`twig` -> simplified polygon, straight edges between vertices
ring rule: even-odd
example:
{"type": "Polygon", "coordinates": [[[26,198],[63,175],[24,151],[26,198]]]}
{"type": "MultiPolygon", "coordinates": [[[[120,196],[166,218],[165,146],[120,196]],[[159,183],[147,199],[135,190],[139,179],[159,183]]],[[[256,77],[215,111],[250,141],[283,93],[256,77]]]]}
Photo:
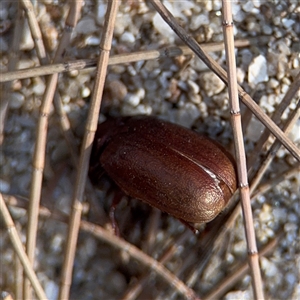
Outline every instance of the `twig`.
{"type": "Polygon", "coordinates": [[[229,100],[231,108],[231,117],[235,147],[236,158],[237,162],[237,170],[239,182],[242,209],[244,218],[245,229],[248,251],[248,256],[252,278],[252,285],[255,299],[264,299],[261,275],[259,264],[258,253],[255,234],[253,218],[250,200],[250,194],[247,174],[246,157],[243,139],[240,108],[237,87],[236,64],[234,49],[233,24],[231,2],[227,0],[222,0],[223,12],[223,34],[224,36],[228,75],[229,100]]]}
{"type": "Polygon", "coordinates": [[[92,144],[96,130],[102,95],[105,81],[113,31],[114,25],[119,3],[119,1],[109,1],[108,3],[104,27],[100,44],[100,54],[97,68],[98,72],[95,81],[95,86],[90,106],[89,113],[86,125],[86,130],[82,144],[79,164],[79,168],[77,174],[73,198],[73,202],[68,231],[68,235],[64,260],[62,271],[59,299],[68,299],[69,297],[70,286],[72,281],[72,273],[78,235],[80,221],[82,208],[82,202],[87,173],[88,165],[92,144]]]}
{"type": "MultiPolygon", "coordinates": [[[[33,265],[36,242],[38,219],[38,209],[40,200],[42,183],[45,157],[47,135],[48,119],[58,79],[58,73],[47,78],[47,85],[40,111],[40,117],[38,122],[36,142],[34,152],[33,167],[32,182],[30,192],[30,200],[28,212],[28,221],[27,230],[26,249],[29,260],[33,265]]],[[[60,43],[55,55],[54,62],[58,62],[61,61],[65,46],[70,42],[71,34],[77,21],[82,2],[78,1],[71,5],[64,32],[60,43]]],[[[28,281],[24,280],[24,297],[27,299],[31,298],[28,281]]],[[[43,44],[39,41],[39,34],[35,41],[38,42],[38,47],[43,48],[43,44]]],[[[26,7],[27,12],[33,13],[33,7],[26,7]]],[[[38,28],[37,22],[33,22],[35,27],[34,32],[38,32],[37,26],[38,28]]],[[[29,1],[24,1],[24,5],[29,5],[29,1]]],[[[35,18],[34,17],[31,13],[31,18],[35,18]]],[[[41,51],[42,55],[44,54],[42,49],[41,51]]],[[[40,57],[42,58],[46,60],[46,57],[40,57]]]]}
{"type": "Polygon", "coordinates": [[[39,282],[37,277],[27,256],[25,252],[21,241],[14,223],[11,217],[3,198],[0,192],[0,211],[3,219],[12,244],[20,260],[26,274],[37,296],[41,300],[47,299],[46,295],[42,287],[39,282]]]}
{"type": "MultiPolygon", "coordinates": [[[[8,72],[0,73],[0,82],[13,81],[11,80],[30,78],[32,77],[49,75],[57,73],[67,72],[75,70],[79,70],[96,67],[97,59],[80,59],[72,61],[67,61],[67,62],[41,66],[32,68],[27,68],[8,72]]],[[[108,65],[131,63],[143,60],[159,59],[165,57],[175,57],[181,55],[189,55],[194,53],[189,47],[185,46],[175,47],[177,46],[169,46],[171,47],[166,47],[160,50],[147,50],[130,53],[113,55],[109,59],[108,65]]],[[[208,52],[220,51],[224,49],[224,43],[208,43],[202,45],[203,49],[208,52]]],[[[252,38],[248,39],[235,41],[235,47],[239,48],[251,46],[252,38]]],[[[262,38],[264,44],[268,41],[262,38]]]]}
{"type": "MultiPolygon", "coordinates": [[[[32,265],[34,264],[34,255],[36,243],[38,216],[38,208],[42,181],[43,161],[42,155],[44,154],[43,147],[45,147],[46,139],[46,132],[42,138],[41,137],[40,144],[37,140],[33,164],[34,168],[33,172],[31,190],[31,197],[32,201],[30,203],[28,213],[28,219],[26,243],[26,252],[32,265]]],[[[36,47],[38,56],[41,62],[44,63],[47,61],[46,52],[42,40],[42,36],[36,17],[35,17],[33,5],[30,1],[20,0],[21,3],[26,13],[34,42],[36,47]]],[[[37,135],[44,133],[44,126],[46,127],[47,118],[45,117],[48,113],[45,106],[42,105],[41,112],[41,116],[39,119],[38,131],[37,135]]],[[[26,277],[24,277],[23,287],[24,291],[24,298],[27,299],[32,298],[30,283],[26,277]]],[[[45,105],[46,101],[42,103],[45,105]]]]}

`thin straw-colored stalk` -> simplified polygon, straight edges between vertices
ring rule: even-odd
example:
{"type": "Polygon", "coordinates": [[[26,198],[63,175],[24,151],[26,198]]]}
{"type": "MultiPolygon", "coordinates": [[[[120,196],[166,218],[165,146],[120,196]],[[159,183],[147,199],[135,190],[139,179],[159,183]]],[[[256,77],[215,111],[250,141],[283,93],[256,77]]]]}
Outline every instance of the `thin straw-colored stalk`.
{"type": "MultiPolygon", "coordinates": [[[[42,101],[41,116],[39,120],[37,136],[40,132],[43,135],[41,139],[37,139],[33,164],[34,167],[33,172],[31,190],[31,199],[28,212],[28,216],[26,246],[26,251],[32,266],[34,263],[34,255],[36,243],[38,216],[38,209],[41,190],[44,162],[44,158],[43,156],[45,152],[44,148],[46,147],[47,116],[50,109],[50,101],[42,101]]],[[[34,12],[34,7],[30,1],[20,0],[21,3],[26,13],[29,25],[39,60],[43,64],[48,62],[45,48],[43,43],[41,31],[34,12]]],[[[24,276],[23,288],[24,290],[24,299],[32,298],[30,284],[27,278],[24,276]]]]}
{"type": "MultiPolygon", "coordinates": [[[[40,200],[45,157],[47,135],[48,119],[58,79],[58,73],[47,78],[47,85],[40,111],[40,117],[38,122],[36,143],[34,151],[32,180],[30,192],[30,200],[28,212],[27,236],[26,243],[26,249],[29,260],[33,265],[36,242],[38,219],[38,211],[40,200]]],[[[71,4],[68,17],[67,17],[65,29],[62,38],[55,55],[54,62],[58,62],[62,60],[62,55],[66,46],[70,40],[72,32],[77,22],[82,3],[81,1],[76,1],[75,4],[71,4]]],[[[28,299],[32,298],[30,288],[29,282],[24,279],[24,297],[28,299]]],[[[37,43],[39,48],[43,47],[41,43],[37,43]]],[[[33,26],[37,26],[37,22],[33,22],[33,26]]],[[[38,32],[37,27],[33,31],[38,32]]],[[[38,38],[34,41],[39,42],[38,38]]],[[[32,14],[30,18],[34,18],[32,14]]]]}
{"type": "Polygon", "coordinates": [[[242,210],[243,212],[246,238],[247,242],[249,263],[252,277],[252,285],[255,299],[264,299],[262,281],[259,263],[259,259],[256,241],[250,198],[250,194],[247,174],[246,157],[243,139],[241,116],[237,85],[236,64],[234,47],[233,24],[231,2],[226,0],[222,0],[223,12],[223,29],[228,75],[228,82],[229,100],[231,112],[231,120],[233,131],[237,164],[237,172],[240,190],[242,210]]]}
{"type": "Polygon", "coordinates": [[[119,3],[119,1],[109,1],[108,3],[103,32],[100,44],[100,54],[97,67],[98,72],[95,81],[95,86],[92,97],[88,116],[84,138],[82,144],[80,156],[79,167],[77,174],[73,198],[73,202],[69,225],[68,235],[62,271],[59,299],[68,299],[72,280],[72,273],[80,222],[81,216],[83,195],[84,191],[88,168],[88,165],[92,144],[97,127],[97,123],[105,80],[107,70],[109,54],[110,52],[114,25],[119,3]]]}
{"type": "MultiPolygon", "coordinates": [[[[19,28],[23,28],[24,19],[23,18],[23,12],[20,8],[20,6],[18,6],[17,16],[14,29],[12,45],[11,50],[9,53],[8,67],[8,71],[12,71],[15,70],[17,63],[19,59],[19,49],[21,37],[23,31],[19,28]]],[[[2,145],[4,137],[4,130],[6,118],[7,113],[9,104],[9,93],[11,89],[11,84],[10,82],[0,86],[0,98],[1,102],[0,109],[0,145],[2,145]]]]}
{"type": "Polygon", "coordinates": [[[26,13],[31,33],[35,46],[35,50],[37,51],[37,55],[42,65],[46,64],[48,61],[45,47],[43,42],[42,35],[37,19],[34,12],[34,8],[31,2],[32,1],[24,0],[20,0],[21,3],[26,13]]]}
{"type": "MultiPolygon", "coordinates": [[[[14,252],[15,257],[14,262],[14,273],[15,283],[14,281],[15,287],[14,294],[16,299],[23,299],[23,292],[22,288],[23,284],[23,273],[24,273],[22,265],[20,260],[16,252],[14,252]]],[[[21,232],[21,227],[19,223],[17,223],[15,224],[17,231],[21,232]]]]}
{"type": "MultiPolygon", "coordinates": [[[[23,79],[32,77],[49,75],[57,73],[68,72],[75,70],[83,70],[81,69],[96,67],[97,59],[78,59],[80,60],[68,61],[61,63],[41,66],[37,67],[29,68],[2,73],[0,75],[0,82],[4,82],[19,79],[23,79]]],[[[189,55],[194,53],[188,46],[171,46],[158,50],[147,50],[129,53],[115,55],[110,57],[108,64],[111,65],[122,64],[135,62],[143,60],[159,59],[165,57],[173,57],[181,55],[189,55]]],[[[224,43],[219,43],[211,43],[203,44],[202,46],[205,51],[210,52],[220,51],[224,49],[224,43]]],[[[243,39],[235,41],[235,47],[238,48],[246,47],[251,45],[252,39],[243,39]]],[[[266,44],[266,42],[263,38],[260,44],[266,44]]]]}
{"type": "Polygon", "coordinates": [[[39,300],[43,300],[47,299],[46,295],[42,287],[39,282],[37,277],[27,256],[25,252],[21,241],[14,223],[11,217],[7,207],[5,203],[1,193],[0,194],[0,212],[11,241],[24,269],[24,271],[28,278],[39,300]]]}
{"type": "MultiPolygon", "coordinates": [[[[178,23],[172,14],[164,7],[160,1],[156,0],[149,0],[154,7],[166,22],[174,31],[193,51],[223,82],[227,84],[228,80],[226,71],[219,66],[219,64],[210,57],[207,54],[200,46],[195,39],[190,36],[178,23]]],[[[268,116],[262,110],[255,102],[242,88],[243,87],[238,86],[238,92],[240,98],[243,102],[253,113],[272,133],[288,150],[296,159],[300,161],[300,151],[292,141],[288,138],[285,135],[268,116]]]]}

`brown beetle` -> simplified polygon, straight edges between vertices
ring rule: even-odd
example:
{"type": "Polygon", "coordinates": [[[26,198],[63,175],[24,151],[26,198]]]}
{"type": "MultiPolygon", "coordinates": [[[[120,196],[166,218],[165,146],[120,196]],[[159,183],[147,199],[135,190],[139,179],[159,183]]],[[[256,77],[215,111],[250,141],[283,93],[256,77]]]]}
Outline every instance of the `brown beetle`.
{"type": "Polygon", "coordinates": [[[181,126],[148,116],[136,116],[134,117],[121,117],[108,120],[98,126],[92,151],[90,163],[89,175],[93,182],[97,181],[104,172],[118,185],[123,192],[129,196],[143,201],[187,223],[202,223],[209,222],[221,212],[236,189],[236,176],[234,159],[223,147],[210,139],[181,126]]]}

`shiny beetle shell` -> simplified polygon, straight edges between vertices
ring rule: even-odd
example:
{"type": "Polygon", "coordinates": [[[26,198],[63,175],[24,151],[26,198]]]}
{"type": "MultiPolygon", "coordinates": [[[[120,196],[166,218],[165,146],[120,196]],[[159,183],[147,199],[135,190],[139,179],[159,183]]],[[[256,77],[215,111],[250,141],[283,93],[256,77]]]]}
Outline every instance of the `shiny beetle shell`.
{"type": "Polygon", "coordinates": [[[122,117],[110,119],[99,125],[96,134],[91,156],[89,175],[93,182],[99,180],[101,174],[106,173],[120,188],[128,196],[141,200],[177,218],[189,223],[200,223],[209,222],[221,212],[236,189],[236,179],[235,164],[231,155],[220,145],[204,136],[185,128],[153,117],[142,116],[122,117]]]}

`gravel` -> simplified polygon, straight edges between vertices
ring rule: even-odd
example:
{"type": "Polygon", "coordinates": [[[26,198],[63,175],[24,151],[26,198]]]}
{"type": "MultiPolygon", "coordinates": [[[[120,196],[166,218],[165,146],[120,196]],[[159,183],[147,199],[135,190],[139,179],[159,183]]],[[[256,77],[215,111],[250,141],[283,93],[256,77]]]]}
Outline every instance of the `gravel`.
{"type": "MultiPolygon", "coordinates": [[[[227,89],[223,83],[196,58],[192,58],[187,68],[182,69],[185,60],[181,57],[176,59],[168,58],[113,66],[109,67],[103,98],[100,120],[104,120],[106,116],[151,114],[194,129],[217,140],[231,151],[233,150],[227,89]]],[[[299,51],[300,47],[299,2],[277,0],[272,2],[258,1],[233,2],[236,39],[267,36],[269,43],[262,45],[252,43],[250,47],[237,50],[238,81],[268,115],[272,115],[285,95],[299,70],[300,60],[299,51]]],[[[278,245],[272,253],[261,258],[261,266],[266,294],[269,299],[300,299],[300,242],[299,238],[300,210],[300,174],[295,178],[282,181],[253,203],[254,222],[259,246],[266,245],[283,227],[283,232],[278,245]]],[[[9,96],[9,109],[5,125],[5,136],[0,155],[0,190],[4,193],[29,197],[32,171],[32,159],[40,107],[46,86],[45,77],[14,80],[9,96]]],[[[146,270],[142,266],[108,244],[87,233],[80,233],[78,241],[71,294],[71,299],[119,299],[125,291],[146,270]]],[[[170,45],[182,45],[181,41],[155,11],[142,1],[128,1],[121,4],[118,14],[111,55],[144,50],[157,49],[170,45]]],[[[75,181],[75,167],[71,162],[69,150],[59,127],[58,118],[52,106],[49,122],[42,197],[42,204],[69,213],[75,181]]],[[[50,218],[40,218],[35,268],[49,299],[57,299],[66,233],[66,225],[50,218]]],[[[223,40],[220,1],[164,1],[183,27],[200,42],[215,42],[223,40]]],[[[79,70],[60,75],[58,90],[78,145],[82,138],[95,76],[95,69],[79,70]]],[[[89,0],[83,6],[79,22],[66,53],[66,60],[99,57],[99,38],[104,22],[105,2],[89,0]]],[[[236,222],[222,256],[214,256],[211,263],[193,288],[201,296],[211,289],[215,289],[218,281],[232,271],[235,262],[246,261],[246,248],[242,218],[236,222]]],[[[49,53],[52,58],[63,29],[69,5],[52,0],[36,1],[36,10],[49,53]]],[[[141,248],[151,208],[132,200],[128,206],[125,202],[118,207],[117,217],[124,238],[141,248]]],[[[7,1],[0,4],[0,71],[6,73],[12,44],[13,25],[16,18],[17,6],[7,1]]],[[[3,292],[9,292],[14,297],[14,276],[11,270],[15,257],[6,231],[2,226],[0,240],[1,262],[0,285],[3,292]]],[[[156,244],[153,251],[154,258],[185,228],[170,216],[162,215],[159,222],[156,244]]],[[[17,68],[27,68],[39,65],[29,27],[25,21],[20,48],[20,61],[17,68]]],[[[295,161],[286,150],[281,149],[264,177],[263,182],[276,178],[277,174],[293,166],[295,161]]],[[[171,291],[155,277],[152,277],[139,299],[167,299],[171,291]]],[[[224,299],[252,299],[251,279],[246,276],[224,295],[224,299]]],[[[180,267],[187,257],[197,257],[197,244],[193,235],[168,266],[173,271],[180,267]]],[[[250,156],[263,128],[262,124],[253,117],[245,133],[245,150],[250,156]]],[[[11,207],[10,211],[18,227],[24,243],[27,219],[24,209],[11,207]]],[[[105,180],[97,194],[99,202],[107,213],[112,196],[109,184],[105,180]]],[[[300,145],[300,121],[298,120],[289,137],[300,145]]],[[[225,67],[225,55],[223,50],[211,54],[221,65],[225,67]]],[[[283,115],[284,121],[296,106],[295,98],[283,115]]],[[[90,213],[85,212],[83,218],[88,220],[90,213]]]]}

